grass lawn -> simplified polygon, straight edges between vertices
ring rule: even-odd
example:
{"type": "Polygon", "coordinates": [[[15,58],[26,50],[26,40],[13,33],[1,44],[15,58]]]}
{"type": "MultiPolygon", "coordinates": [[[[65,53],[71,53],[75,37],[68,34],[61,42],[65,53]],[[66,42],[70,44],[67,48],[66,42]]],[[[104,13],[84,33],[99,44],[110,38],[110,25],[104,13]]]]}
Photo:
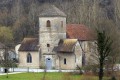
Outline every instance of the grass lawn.
{"type": "MultiPolygon", "coordinates": [[[[45,80],[98,80],[98,78],[94,76],[89,76],[79,75],[75,75],[68,73],[46,73],[45,80]]],[[[18,74],[9,74],[7,79],[6,76],[7,75],[2,75],[0,76],[0,80],[44,80],[42,79],[44,75],[44,73],[20,73],[18,74]]],[[[103,79],[106,80],[108,79],[103,79]]]]}

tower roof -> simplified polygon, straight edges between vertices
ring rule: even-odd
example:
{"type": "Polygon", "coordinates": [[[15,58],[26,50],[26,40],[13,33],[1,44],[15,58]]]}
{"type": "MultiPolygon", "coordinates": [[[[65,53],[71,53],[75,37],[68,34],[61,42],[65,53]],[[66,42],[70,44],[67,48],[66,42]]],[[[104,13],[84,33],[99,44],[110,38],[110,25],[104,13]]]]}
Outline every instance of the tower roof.
{"type": "Polygon", "coordinates": [[[44,5],[42,10],[39,16],[42,17],[60,17],[58,16],[62,17],[66,17],[66,14],[59,9],[53,5],[51,5],[47,4],[49,5],[44,5]]]}

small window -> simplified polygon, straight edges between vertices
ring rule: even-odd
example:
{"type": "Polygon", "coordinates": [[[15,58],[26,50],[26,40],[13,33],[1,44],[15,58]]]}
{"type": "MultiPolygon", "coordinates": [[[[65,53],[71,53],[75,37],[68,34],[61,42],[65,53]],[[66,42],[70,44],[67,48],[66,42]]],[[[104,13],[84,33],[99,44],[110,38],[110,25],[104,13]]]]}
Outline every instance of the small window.
{"type": "Polygon", "coordinates": [[[28,53],[27,56],[27,63],[32,63],[32,57],[30,53],[28,53]]]}
{"type": "Polygon", "coordinates": [[[82,58],[82,65],[85,65],[86,63],[86,57],[85,53],[81,54],[83,55],[82,58]]]}
{"type": "Polygon", "coordinates": [[[47,44],[47,47],[50,47],[50,44],[47,44]]]}
{"type": "Polygon", "coordinates": [[[66,58],[64,58],[64,64],[66,64],[66,58]]]}
{"type": "Polygon", "coordinates": [[[50,58],[47,59],[50,60],[50,58]]]}
{"type": "Polygon", "coordinates": [[[46,27],[51,27],[51,24],[49,19],[46,24],[46,27]]]}
{"type": "Polygon", "coordinates": [[[63,21],[61,21],[61,27],[63,27],[63,21]]]}

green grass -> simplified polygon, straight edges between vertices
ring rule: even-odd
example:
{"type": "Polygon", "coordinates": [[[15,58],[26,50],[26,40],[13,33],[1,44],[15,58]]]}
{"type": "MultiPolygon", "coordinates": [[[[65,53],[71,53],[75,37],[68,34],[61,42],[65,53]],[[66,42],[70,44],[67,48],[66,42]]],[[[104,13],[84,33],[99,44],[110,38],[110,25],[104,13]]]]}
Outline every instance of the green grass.
{"type": "MultiPolygon", "coordinates": [[[[46,73],[45,80],[97,80],[99,79],[95,76],[85,76],[81,75],[83,76],[79,75],[75,75],[68,73],[46,73]]],[[[42,77],[43,79],[44,73],[20,73],[18,74],[9,74],[7,79],[6,76],[7,75],[2,75],[0,76],[0,80],[43,80],[42,77]]],[[[107,80],[106,78],[105,80],[107,80]]]]}

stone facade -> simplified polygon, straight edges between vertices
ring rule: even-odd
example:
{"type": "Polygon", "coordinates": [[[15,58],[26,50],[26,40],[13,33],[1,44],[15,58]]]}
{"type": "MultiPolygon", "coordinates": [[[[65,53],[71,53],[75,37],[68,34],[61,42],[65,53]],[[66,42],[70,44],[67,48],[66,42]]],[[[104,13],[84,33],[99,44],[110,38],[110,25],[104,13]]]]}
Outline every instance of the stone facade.
{"type": "Polygon", "coordinates": [[[72,53],[58,53],[59,59],[58,57],[59,64],[58,64],[60,69],[76,69],[78,65],[80,68],[82,65],[82,54],[81,49],[79,43],[80,42],[77,42],[75,47],[75,51],[72,53]],[[66,64],[64,64],[64,59],[66,59],[66,64]]]}
{"type": "Polygon", "coordinates": [[[42,62],[43,63],[42,66],[45,65],[47,57],[48,59],[49,57],[52,61],[52,67],[55,67],[57,63],[55,62],[56,58],[57,57],[55,57],[57,53],[55,52],[53,52],[53,48],[56,46],[58,46],[59,40],[62,39],[66,39],[66,17],[40,17],[39,20],[39,24],[40,22],[39,27],[40,25],[39,30],[39,43],[41,51],[42,59],[43,59],[42,62]],[[50,27],[47,27],[47,21],[50,21],[50,27]],[[49,46],[49,47],[47,46],[48,44],[49,46]]]}
{"type": "Polygon", "coordinates": [[[3,60],[4,59],[4,55],[5,49],[0,49],[0,60],[3,60]]]}
{"type": "Polygon", "coordinates": [[[99,63],[96,61],[98,61],[96,57],[95,52],[97,55],[97,48],[95,44],[95,41],[82,41],[78,42],[80,43],[82,51],[83,57],[82,55],[83,59],[83,65],[90,65],[88,64],[92,65],[91,64],[99,63]]]}
{"type": "Polygon", "coordinates": [[[40,62],[39,58],[40,60],[39,56],[40,56],[38,52],[32,52],[28,51],[30,52],[24,51],[26,52],[19,52],[20,56],[19,54],[19,67],[24,68],[25,67],[29,68],[27,67],[32,68],[40,68],[40,62]],[[30,53],[32,57],[32,63],[27,63],[27,54],[30,53]]]}
{"type": "Polygon", "coordinates": [[[52,51],[55,45],[56,46],[57,46],[60,39],[66,39],[66,18],[64,17],[40,17],[39,20],[39,24],[40,22],[39,27],[40,25],[39,30],[39,43],[42,50],[42,54],[52,52],[52,51]],[[51,26],[50,27],[46,27],[47,22],[49,19],[51,26]],[[50,48],[49,46],[50,49],[48,50],[47,44],[50,44],[50,48]]]}

